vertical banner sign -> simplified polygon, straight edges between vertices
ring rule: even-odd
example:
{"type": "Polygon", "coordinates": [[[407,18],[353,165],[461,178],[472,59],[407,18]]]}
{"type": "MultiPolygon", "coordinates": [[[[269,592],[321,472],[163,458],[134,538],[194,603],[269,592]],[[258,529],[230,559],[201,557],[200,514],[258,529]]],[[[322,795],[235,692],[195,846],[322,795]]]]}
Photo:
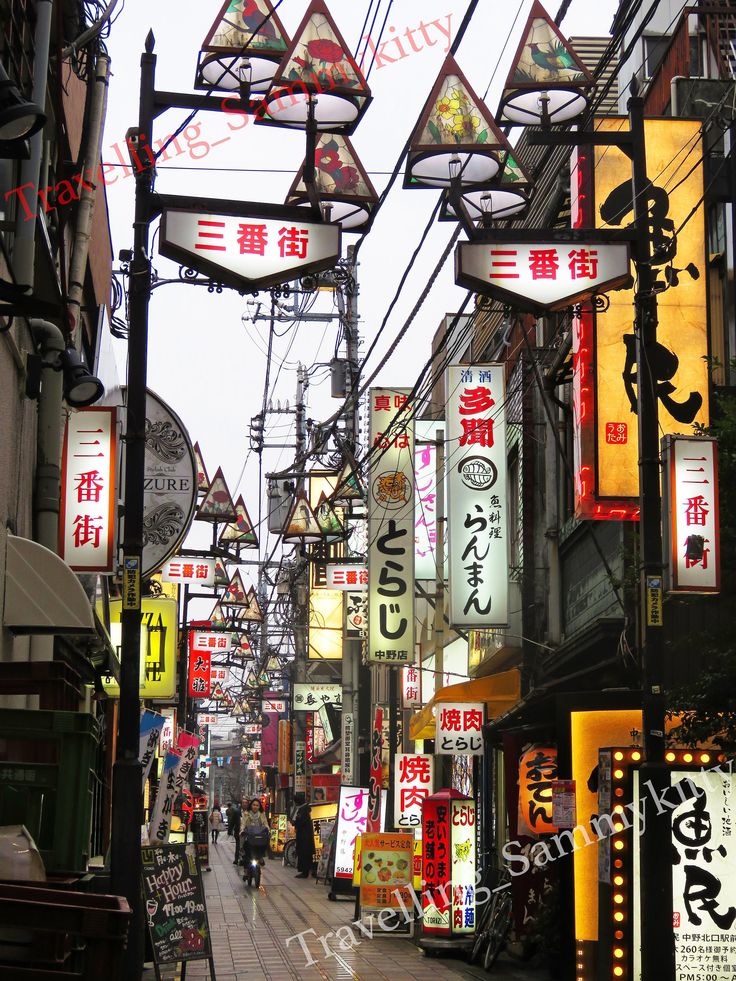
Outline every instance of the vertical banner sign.
{"type": "Polygon", "coordinates": [[[404,666],[402,670],[402,709],[407,710],[422,706],[422,673],[421,669],[412,665],[410,666],[404,666]]]}
{"type": "Polygon", "coordinates": [[[423,806],[423,835],[422,878],[425,887],[422,891],[423,919],[423,934],[449,935],[450,927],[449,899],[446,888],[449,876],[450,847],[449,832],[448,800],[430,796],[423,806]]]}
{"type": "Polygon", "coordinates": [[[174,803],[177,795],[177,770],[181,760],[179,753],[171,751],[166,754],[155,803],[149,828],[149,843],[154,844],[167,844],[169,836],[174,803]]]}
{"type": "Polygon", "coordinates": [[[163,716],[147,709],[141,713],[140,726],[139,756],[142,766],[142,783],[144,787],[154,758],[165,720],[163,716]]]}
{"type": "Polygon", "coordinates": [[[335,851],[335,878],[353,879],[355,842],[358,836],[367,831],[368,811],[368,789],[342,785],[340,789],[338,809],[335,851]]]}
{"type": "Polygon", "coordinates": [[[308,712],[306,718],[305,744],[306,754],[306,763],[311,766],[314,762],[314,712],[308,712]]]}
{"type": "Polygon", "coordinates": [[[434,756],[419,754],[397,754],[395,760],[395,786],[394,819],[396,828],[421,828],[422,805],[424,800],[432,794],[434,774],[434,756]]]}
{"type": "Polygon", "coordinates": [[[437,531],[436,494],[436,469],[437,449],[435,443],[417,443],[415,450],[416,503],[415,508],[415,578],[420,579],[436,579],[436,563],[435,554],[437,531]]]}
{"type": "Polygon", "coordinates": [[[415,533],[414,444],[413,427],[407,389],[374,389],[370,389],[370,428],[371,448],[368,501],[369,511],[369,605],[367,662],[394,664],[414,663],[414,543],[415,533]]]}
{"type": "Polygon", "coordinates": [[[437,708],[435,753],[447,755],[483,755],[483,742],[482,729],[484,722],[485,703],[440,703],[437,708]]]}
{"type": "Polygon", "coordinates": [[[109,573],[115,571],[115,531],[116,409],[110,407],[91,407],[71,411],[66,425],[62,455],[61,500],[59,531],[59,554],[74,571],[109,573]]]}
{"type": "Polygon", "coordinates": [[[306,771],[306,742],[302,740],[295,740],[294,753],[294,789],[295,793],[306,793],[307,786],[306,771]]]}
{"type": "Polygon", "coordinates": [[[371,738],[371,747],[369,785],[368,820],[366,831],[372,832],[381,830],[380,815],[382,780],[383,715],[382,706],[376,706],[375,715],[371,738]]]}
{"type": "Polygon", "coordinates": [[[507,454],[506,450],[504,369],[500,363],[470,366],[452,365],[447,370],[447,452],[450,622],[454,626],[487,628],[508,626],[507,454]]]}
{"type": "Polygon", "coordinates": [[[533,745],[522,754],[519,763],[519,790],[517,831],[519,835],[536,838],[541,835],[554,833],[558,830],[553,821],[553,799],[552,786],[557,777],[557,749],[554,747],[533,745]]]}
{"type": "Polygon", "coordinates": [[[450,802],[451,850],[452,871],[451,876],[451,900],[452,934],[466,934],[475,932],[475,884],[476,862],[476,812],[475,801],[471,799],[455,799],[450,802]]]}
{"type": "Polygon", "coordinates": [[[363,638],[366,634],[366,630],[368,606],[368,594],[364,592],[351,592],[346,592],[345,613],[345,630],[347,638],[363,638]]]}
{"type": "Polygon", "coordinates": [[[720,587],[720,542],[717,455],[716,440],[700,437],[683,437],[675,436],[664,439],[663,521],[664,561],[668,570],[667,589],[674,592],[718,593],[720,587]]]}
{"type": "Polygon", "coordinates": [[[341,719],[342,733],[341,732],[342,752],[342,783],[350,785],[354,782],[354,757],[353,752],[354,714],[343,711],[341,719]]]}
{"type": "Polygon", "coordinates": [[[190,634],[190,644],[188,670],[188,693],[191,698],[207,699],[211,698],[211,654],[209,650],[197,650],[194,640],[197,634],[190,634]]]}

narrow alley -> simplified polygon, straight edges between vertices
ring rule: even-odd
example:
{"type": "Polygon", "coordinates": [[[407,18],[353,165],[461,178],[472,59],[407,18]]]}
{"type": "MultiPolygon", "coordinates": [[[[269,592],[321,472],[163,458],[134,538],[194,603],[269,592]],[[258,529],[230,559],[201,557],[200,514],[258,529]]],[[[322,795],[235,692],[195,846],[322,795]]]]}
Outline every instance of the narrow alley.
{"type": "MultiPolygon", "coordinates": [[[[267,981],[375,981],[424,981],[431,976],[434,981],[455,981],[460,978],[501,981],[546,981],[546,972],[530,970],[524,965],[516,966],[504,954],[489,974],[480,967],[468,965],[459,953],[447,958],[428,958],[409,939],[375,935],[373,940],[363,936],[358,947],[343,951],[333,935],[326,940],[332,953],[328,958],[318,938],[349,925],[354,920],[354,904],[346,900],[328,901],[327,887],[311,878],[305,881],[295,880],[295,870],[283,866],[281,860],[266,860],[260,889],[249,888],[241,879],[241,870],[233,864],[234,840],[222,835],[217,845],[210,845],[211,872],[205,874],[205,891],[217,981],[240,981],[244,978],[258,976],[267,981]],[[306,938],[313,961],[310,965],[296,935],[311,929],[315,931],[306,938]]],[[[207,961],[189,961],[186,978],[208,978],[207,961]]],[[[162,978],[173,979],[179,976],[171,969],[162,971],[162,978]]],[[[147,981],[155,976],[150,965],[143,975],[147,981]]]]}

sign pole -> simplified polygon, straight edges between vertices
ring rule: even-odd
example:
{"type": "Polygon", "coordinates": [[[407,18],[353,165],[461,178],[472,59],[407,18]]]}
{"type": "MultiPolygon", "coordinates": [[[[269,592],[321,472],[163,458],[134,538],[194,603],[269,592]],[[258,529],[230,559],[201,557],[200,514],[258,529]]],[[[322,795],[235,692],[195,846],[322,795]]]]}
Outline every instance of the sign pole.
{"type": "MultiPolygon", "coordinates": [[[[111,871],[113,891],[126,897],[132,912],[128,942],[124,954],[124,976],[134,981],[142,976],[144,950],[142,906],[140,896],[141,866],[140,831],[143,820],[139,734],[140,696],[139,691],[141,602],[140,579],[142,556],[147,364],[148,313],[151,282],[151,266],[149,258],[150,202],[154,171],[152,162],[137,158],[140,165],[135,167],[135,211],[133,256],[130,265],[130,295],[126,437],[125,518],[123,549],[124,593],[121,615],[121,648],[119,722],[116,761],[113,768],[112,829],[111,842],[111,871]]],[[[138,133],[139,141],[150,142],[154,111],[153,101],[156,59],[153,34],[149,31],[141,61],[141,80],[138,133]]]]}

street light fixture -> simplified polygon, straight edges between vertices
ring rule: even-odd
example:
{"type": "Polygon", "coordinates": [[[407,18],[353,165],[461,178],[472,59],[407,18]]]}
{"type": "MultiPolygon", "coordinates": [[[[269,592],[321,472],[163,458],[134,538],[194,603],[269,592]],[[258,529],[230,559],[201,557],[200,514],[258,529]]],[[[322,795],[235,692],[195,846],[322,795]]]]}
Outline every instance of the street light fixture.
{"type": "Polygon", "coordinates": [[[40,107],[22,98],[15,82],[9,79],[4,69],[0,65],[0,141],[7,143],[12,143],[26,139],[42,129],[46,121],[46,116],[40,107]]]}
{"type": "Polygon", "coordinates": [[[592,76],[539,2],[535,0],[505,84],[497,117],[499,121],[521,125],[540,125],[546,128],[552,125],[569,122],[583,113],[587,107],[589,93],[595,83],[592,76]]]}
{"type": "Polygon", "coordinates": [[[89,406],[96,402],[103,396],[105,391],[104,386],[100,379],[90,373],[76,349],[69,347],[60,356],[60,368],[63,372],[63,389],[64,397],[68,405],[77,408],[89,406]]]}
{"type": "Polygon", "coordinates": [[[480,221],[482,227],[488,227],[495,221],[520,217],[529,206],[532,188],[531,181],[520,164],[508,153],[503,169],[499,177],[491,184],[478,187],[458,188],[462,207],[458,207],[457,200],[452,188],[445,195],[438,220],[445,222],[463,220],[474,225],[480,221]]]}

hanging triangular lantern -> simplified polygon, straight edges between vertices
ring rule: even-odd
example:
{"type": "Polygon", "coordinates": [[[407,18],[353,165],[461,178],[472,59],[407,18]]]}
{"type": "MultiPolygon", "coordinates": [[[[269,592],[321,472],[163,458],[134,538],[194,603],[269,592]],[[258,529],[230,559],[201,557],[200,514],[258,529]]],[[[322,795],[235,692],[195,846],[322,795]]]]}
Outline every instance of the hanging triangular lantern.
{"type": "Polygon", "coordinates": [[[218,468],[206,494],[200,505],[196,515],[196,519],[217,523],[223,522],[228,523],[235,521],[237,516],[235,506],[224,478],[221,468],[218,468]]]}
{"type": "Polygon", "coordinates": [[[269,0],[226,0],[211,27],[200,50],[194,88],[208,90],[238,91],[242,78],[248,79],[252,94],[263,94],[269,89],[275,71],[289,45],[289,40],[278,16],[269,0]]]}
{"type": "Polygon", "coordinates": [[[213,627],[222,628],[226,626],[227,621],[220,601],[217,601],[208,619],[213,627]]]}
{"type": "Polygon", "coordinates": [[[254,530],[253,524],[241,495],[235,505],[237,516],[235,521],[225,527],[219,539],[221,543],[229,542],[236,543],[247,548],[258,548],[258,538],[254,530]]]}
{"type": "Polygon", "coordinates": [[[499,121],[527,125],[550,125],[566,122],[577,117],[585,110],[595,80],[539,2],[534,1],[504,88],[498,114],[499,121]]]}
{"type": "Polygon", "coordinates": [[[253,671],[249,670],[245,676],[243,681],[244,686],[249,688],[253,688],[257,687],[257,683],[253,671]]]}
{"type": "MultiPolygon", "coordinates": [[[[532,186],[529,178],[521,164],[507,151],[502,172],[490,186],[479,188],[467,188],[462,191],[462,200],[468,214],[472,221],[481,223],[502,220],[521,215],[529,205],[532,186]]],[[[447,190],[444,195],[439,221],[457,221],[458,217],[447,190]]]]}
{"type": "Polygon", "coordinates": [[[321,495],[315,512],[318,523],[326,542],[330,543],[344,540],[345,536],[345,528],[328,499],[324,490],[321,495]]]}
{"type": "Polygon", "coordinates": [[[300,491],[297,495],[282,533],[282,541],[287,544],[312,544],[323,541],[323,535],[316,517],[304,492],[300,491]]]}
{"type": "MultiPolygon", "coordinates": [[[[316,191],[321,203],[325,206],[327,220],[339,223],[344,231],[359,231],[363,233],[369,229],[372,216],[378,201],[378,196],[368,175],[348,139],[337,134],[321,134],[316,144],[315,161],[315,179],[316,191]]],[[[304,179],[304,163],[294,181],[285,201],[287,205],[311,205],[304,179]]]]}
{"type": "Polygon", "coordinates": [[[359,476],[351,466],[347,460],[336,482],[333,498],[334,502],[364,499],[365,494],[363,486],[359,476]]]}
{"type": "Polygon", "coordinates": [[[259,684],[263,686],[267,686],[271,683],[268,675],[264,670],[259,675],[258,680],[259,684]]]}
{"type": "Polygon", "coordinates": [[[198,442],[194,444],[194,450],[197,473],[197,494],[206,494],[210,485],[209,479],[198,442]]]}
{"type": "Polygon", "coordinates": [[[233,653],[244,658],[252,658],[254,654],[250,641],[246,634],[239,634],[233,653]]]}
{"type": "Polygon", "coordinates": [[[268,661],[266,666],[266,670],[273,673],[280,674],[282,670],[281,663],[277,657],[271,657],[268,661]]]}
{"type": "Polygon", "coordinates": [[[248,595],[245,589],[240,572],[236,571],[226,588],[222,596],[220,601],[224,606],[241,607],[248,607],[248,595]]]}
{"type": "Polygon", "coordinates": [[[215,558],[215,568],[214,583],[215,587],[227,586],[230,580],[230,577],[223,560],[219,558],[215,558]]]}
{"type": "Polygon", "coordinates": [[[484,185],[493,180],[500,171],[504,152],[510,149],[510,145],[494,121],[488,109],[471,87],[452,56],[448,55],[412,135],[404,182],[406,188],[439,188],[448,187],[453,176],[457,175],[462,185],[484,185]]]}
{"type": "Polygon", "coordinates": [[[263,614],[257,596],[253,587],[250,587],[247,594],[247,602],[243,611],[240,616],[241,620],[260,623],[263,619],[263,614]]]}
{"type": "Polygon", "coordinates": [[[256,121],[304,129],[307,124],[310,102],[318,130],[351,135],[371,100],[369,86],[332,18],[323,0],[312,0],[288,50],[275,73],[272,85],[261,109],[256,116],[256,121]]]}

